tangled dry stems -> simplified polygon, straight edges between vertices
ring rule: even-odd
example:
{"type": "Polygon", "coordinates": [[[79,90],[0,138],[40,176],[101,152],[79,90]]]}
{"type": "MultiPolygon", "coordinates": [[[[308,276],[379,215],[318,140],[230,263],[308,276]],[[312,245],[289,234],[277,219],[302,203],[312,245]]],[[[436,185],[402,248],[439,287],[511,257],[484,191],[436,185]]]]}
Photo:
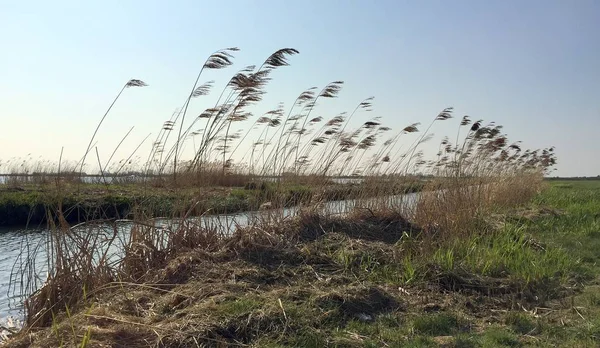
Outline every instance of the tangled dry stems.
{"type": "MultiPolygon", "coordinates": [[[[454,145],[445,137],[435,160],[427,160],[419,147],[431,138],[430,129],[435,122],[451,122],[453,108],[446,108],[435,117],[425,131],[402,154],[395,149],[407,134],[417,133],[419,124],[411,124],[380,144],[378,139],[391,130],[378,118],[371,118],[352,130],[349,122],[357,113],[371,111],[372,98],[365,99],[348,115],[338,115],[328,120],[311,116],[318,100],[337,97],[343,83],[334,81],[318,93],[312,88],[301,93],[287,114],[280,107],[255,120],[245,109],[260,100],[272,69],[287,65],[288,56],[299,53],[292,49],[278,50],[257,69],[250,66],[234,75],[214,107],[206,110],[183,129],[190,100],[208,93],[211,84],[198,85],[203,69],[219,69],[231,65],[234,49],[218,51],[207,59],[182,109],[163,125],[148,159],[142,166],[144,176],[153,178],[150,185],[171,185],[175,187],[199,185],[241,186],[267,175],[275,177],[278,183],[289,180],[323,186],[330,174],[349,176],[360,174],[364,176],[354,209],[339,219],[311,212],[322,200],[320,196],[308,202],[308,211],[293,218],[275,214],[227,236],[218,229],[201,226],[186,214],[166,226],[157,226],[150,216],[136,216],[127,236],[116,224],[71,229],[59,216],[62,225],[53,227],[49,237],[52,254],[51,271],[45,284],[26,300],[25,332],[53,325],[56,317],[80,309],[93,294],[100,293],[113,284],[149,285],[170,292],[173,286],[160,284],[181,284],[188,281],[195,258],[227,258],[230,274],[241,261],[272,265],[307,263],[307,256],[299,256],[297,245],[312,243],[334,232],[341,233],[350,238],[389,245],[407,238],[414,241],[415,250],[431,244],[448,242],[477,232],[478,218],[497,209],[526,203],[539,191],[543,174],[556,163],[552,148],[536,151],[522,150],[518,143],[509,143],[500,126],[471,121],[466,115],[460,122],[454,145]],[[415,184],[426,187],[408,212],[387,197],[398,194],[415,184]],[[259,126],[258,136],[238,165],[232,159],[241,142],[259,126]],[[191,159],[181,160],[182,149],[191,136],[202,136],[191,159]],[[230,133],[232,123],[251,122],[244,134],[230,133]],[[168,148],[168,138],[178,121],[179,131],[174,143],[168,148]],[[206,121],[205,130],[199,133],[193,131],[196,123],[206,121]],[[428,174],[428,180],[424,181],[416,172],[428,174]],[[191,261],[182,261],[191,253],[191,261]],[[382,199],[367,200],[368,196],[382,199]]],[[[227,328],[193,328],[207,342],[228,338],[250,337],[261,330],[286,331],[285,311],[275,307],[276,316],[255,317],[247,334],[233,333],[227,328]]],[[[137,329],[113,334],[135,346],[152,338],[163,344],[169,339],[179,342],[191,339],[181,327],[166,334],[151,333],[156,326],[123,320],[123,324],[137,329]]],[[[396,306],[395,302],[373,288],[359,295],[396,306]]],[[[121,320],[100,310],[85,317],[96,323],[121,320]]],[[[351,303],[330,292],[323,301],[330,303],[351,303]]],[[[309,262],[314,267],[325,263],[322,254],[309,262]]],[[[125,87],[142,87],[146,83],[131,79],[125,87]]],[[[125,167],[120,163],[112,173],[119,174],[125,167]]],[[[88,150],[78,165],[82,170],[88,150]]],[[[440,285],[457,281],[441,280],[440,285]]],[[[185,297],[174,301],[180,303],[187,301],[185,297]]]]}

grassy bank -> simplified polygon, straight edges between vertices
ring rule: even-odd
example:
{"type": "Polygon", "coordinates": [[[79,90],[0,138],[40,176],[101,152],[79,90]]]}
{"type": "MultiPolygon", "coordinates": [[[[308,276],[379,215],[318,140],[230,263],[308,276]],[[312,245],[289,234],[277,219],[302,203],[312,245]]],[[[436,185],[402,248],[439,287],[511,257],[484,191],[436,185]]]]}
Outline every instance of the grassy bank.
{"type": "MultiPolygon", "coordinates": [[[[330,346],[516,345],[556,338],[537,326],[539,312],[546,307],[558,313],[565,298],[573,297],[593,275],[559,244],[544,245],[534,234],[549,208],[526,207],[539,194],[543,176],[556,164],[554,149],[522,149],[519,141],[510,143],[499,124],[462,116],[451,133],[440,138],[436,154],[427,154],[421,145],[435,139],[433,131],[439,122],[452,123],[453,107],[446,107],[425,124],[412,123],[392,131],[379,116],[371,117],[373,97],[365,98],[352,109],[337,115],[316,116],[314,109],[341,93],[343,80],[305,90],[285,109],[283,104],[261,115],[254,115],[249,107],[261,100],[273,72],[299,52],[292,48],[279,49],[259,65],[247,67],[234,74],[208,109],[193,111],[187,107],[208,94],[213,82],[200,83],[203,71],[231,67],[237,47],[230,47],[211,54],[204,63],[184,105],[162,124],[146,160],[140,159],[135,171],[162,179],[147,185],[68,186],[62,175],[90,170],[117,176],[135,168],[136,147],[129,157],[118,162],[113,157],[121,144],[104,160],[94,142],[105,118],[126,89],[147,86],[135,78],[126,82],[98,124],[80,160],[66,168],[61,160],[45,172],[56,173],[56,189],[36,193],[26,188],[6,193],[10,216],[36,211],[40,201],[45,205],[44,213],[52,217],[47,235],[50,272],[40,289],[34,252],[23,254],[12,273],[21,276],[25,313],[23,329],[8,346],[78,346],[179,347],[252,345],[317,347],[330,346]],[[232,235],[187,217],[208,212],[232,212],[257,208],[264,204],[273,208],[232,235]],[[341,215],[322,215],[322,201],[357,198],[354,211],[341,215]],[[136,219],[124,232],[116,222],[94,223],[97,217],[132,216],[136,219]],[[355,177],[367,178],[359,185],[339,185],[321,180],[327,176],[355,177]],[[362,198],[383,197],[420,189],[418,197],[402,197],[405,201],[362,198]],[[239,180],[247,176],[284,178],[277,184],[239,180]],[[302,203],[298,216],[288,217],[282,207],[302,203]],[[431,179],[415,187],[413,178],[425,176],[431,179]],[[162,215],[171,218],[159,224],[154,218],[162,215]],[[74,221],[86,221],[78,228],[69,228],[74,221]]],[[[14,160],[9,166],[11,173],[39,173],[38,166],[14,160]]],[[[594,336],[575,338],[587,344],[594,336]]]]}
{"type": "Polygon", "coordinates": [[[30,328],[9,342],[9,346],[81,346],[97,347],[117,344],[131,346],[219,346],[378,347],[383,346],[436,347],[597,346],[600,341],[600,270],[597,251],[600,244],[600,181],[584,182],[554,182],[531,202],[517,207],[493,209],[473,220],[463,233],[453,238],[439,231],[413,225],[391,211],[364,211],[344,219],[319,216],[309,212],[285,224],[267,225],[240,230],[232,237],[198,243],[168,256],[131,260],[122,270],[138,269],[137,278],[107,283],[91,292],[80,288],[79,300],[52,316],[38,314],[36,321],[47,321],[42,329],[30,328]],[[141,267],[151,261],[152,266],[141,267]]]}
{"type": "Polygon", "coordinates": [[[394,183],[391,185],[383,183],[369,182],[362,184],[341,184],[317,182],[308,182],[288,180],[282,183],[275,183],[256,180],[237,183],[235,186],[212,186],[214,187],[188,185],[181,187],[172,187],[168,185],[152,183],[108,184],[62,184],[58,187],[50,184],[22,184],[0,185],[0,226],[45,225],[49,208],[61,207],[64,217],[69,224],[100,219],[119,219],[141,217],[179,216],[189,212],[193,216],[207,214],[234,213],[259,209],[261,205],[268,202],[271,207],[275,208],[326,201],[371,197],[377,196],[381,192],[388,194],[398,194],[420,191],[423,186],[421,182],[394,183]]]}

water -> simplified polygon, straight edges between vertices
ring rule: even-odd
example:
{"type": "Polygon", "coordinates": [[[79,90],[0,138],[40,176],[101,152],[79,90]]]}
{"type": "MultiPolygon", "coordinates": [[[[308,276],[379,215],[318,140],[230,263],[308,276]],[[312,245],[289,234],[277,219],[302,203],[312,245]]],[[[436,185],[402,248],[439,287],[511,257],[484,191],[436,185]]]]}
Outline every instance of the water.
{"type": "Polygon", "coordinates": [[[40,230],[0,229],[0,319],[9,315],[20,317],[22,314],[19,310],[21,306],[21,298],[12,291],[15,287],[21,289],[21,278],[19,274],[13,274],[13,268],[17,265],[24,261],[23,258],[30,256],[35,256],[36,265],[42,275],[48,269],[42,265],[47,263],[47,259],[45,240],[46,242],[45,233],[40,230]]]}
{"type": "MultiPolygon", "coordinates": [[[[7,317],[22,318],[24,313],[22,307],[23,293],[30,293],[41,286],[45,281],[49,267],[48,246],[48,231],[41,229],[0,228],[0,322],[7,317]],[[35,270],[35,273],[28,273],[22,276],[20,269],[35,270]],[[34,266],[24,268],[23,265],[34,266]]],[[[271,211],[256,211],[233,214],[212,215],[192,218],[198,223],[206,227],[217,228],[221,233],[230,234],[239,226],[246,226],[270,214],[275,214],[279,217],[292,217],[298,213],[299,207],[291,207],[283,210],[271,211]]],[[[419,197],[418,193],[407,194],[359,201],[353,200],[332,201],[324,203],[321,209],[322,213],[330,215],[338,215],[347,213],[357,207],[369,205],[383,200],[387,204],[392,204],[399,209],[409,209],[413,207],[419,197]]],[[[127,242],[128,236],[132,223],[127,221],[117,222],[117,243],[112,244],[112,248],[108,250],[112,258],[119,258],[119,246],[127,242]]],[[[108,237],[114,232],[109,225],[100,225],[94,228],[95,233],[105,233],[108,237]]],[[[176,222],[168,220],[157,220],[156,225],[168,229],[176,222]]],[[[76,226],[75,229],[86,229],[86,233],[90,233],[89,226],[76,226]]],[[[98,253],[105,249],[98,247],[98,253]]]]}
{"type": "MultiPolygon", "coordinates": [[[[120,175],[115,177],[108,175],[104,177],[97,175],[84,175],[80,177],[83,183],[113,183],[113,181],[119,183],[136,183],[143,182],[148,179],[148,177],[136,175],[120,175]]],[[[0,174],[0,184],[5,184],[11,182],[11,180],[15,180],[19,182],[40,183],[38,182],[48,181],[52,182],[56,177],[56,175],[36,175],[28,174],[18,175],[0,174]]],[[[334,183],[341,184],[358,184],[362,182],[364,178],[358,177],[329,177],[329,180],[334,183]]],[[[271,181],[277,181],[282,177],[272,176],[262,176],[257,178],[258,180],[271,181]]]]}

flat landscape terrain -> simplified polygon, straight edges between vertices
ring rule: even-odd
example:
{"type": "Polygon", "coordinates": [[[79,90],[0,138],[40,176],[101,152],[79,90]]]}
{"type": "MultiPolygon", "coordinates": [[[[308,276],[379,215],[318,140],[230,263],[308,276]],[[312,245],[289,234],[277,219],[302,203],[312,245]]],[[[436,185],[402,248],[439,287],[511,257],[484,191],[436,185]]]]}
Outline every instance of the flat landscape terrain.
{"type": "Polygon", "coordinates": [[[112,282],[80,298],[67,312],[55,317],[37,317],[52,324],[46,329],[32,328],[17,335],[7,346],[130,346],[194,346],[401,347],[549,347],[599,346],[600,337],[600,181],[552,181],[530,202],[517,207],[496,209],[481,217],[459,237],[438,235],[435,230],[423,230],[391,212],[356,213],[351,219],[328,218],[308,212],[286,224],[247,228],[219,241],[198,243],[195,248],[182,248],[146,273],[140,273],[138,282],[112,282]]]}
{"type": "Polygon", "coordinates": [[[0,112],[0,348],[75,347],[79,348],[320,347],[600,347],[600,163],[596,159],[600,68],[600,1],[522,3],[518,11],[508,2],[356,2],[255,3],[146,2],[141,6],[126,2],[80,2],[62,7],[55,2],[31,1],[0,5],[0,26],[6,33],[6,54],[0,54],[0,74],[5,87],[0,112]]]}

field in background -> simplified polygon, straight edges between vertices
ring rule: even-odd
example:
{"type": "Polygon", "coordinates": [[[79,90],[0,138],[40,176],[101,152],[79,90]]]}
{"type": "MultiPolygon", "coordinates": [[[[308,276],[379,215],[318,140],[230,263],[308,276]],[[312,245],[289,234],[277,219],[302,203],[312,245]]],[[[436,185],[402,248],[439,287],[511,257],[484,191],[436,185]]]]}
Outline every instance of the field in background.
{"type": "Polygon", "coordinates": [[[421,191],[428,178],[406,177],[401,181],[391,178],[372,177],[364,178],[328,178],[304,176],[282,177],[258,177],[247,175],[216,176],[214,180],[204,180],[174,187],[168,183],[169,177],[146,177],[126,178],[103,184],[101,177],[88,178],[88,182],[68,181],[56,182],[58,176],[22,177],[13,176],[6,184],[0,184],[0,226],[46,226],[49,210],[61,205],[62,217],[69,223],[74,224],[94,220],[108,220],[150,217],[164,217],[195,216],[221,214],[231,214],[258,210],[262,207],[281,208],[343,200],[372,198],[381,194],[394,195],[421,191]]]}

